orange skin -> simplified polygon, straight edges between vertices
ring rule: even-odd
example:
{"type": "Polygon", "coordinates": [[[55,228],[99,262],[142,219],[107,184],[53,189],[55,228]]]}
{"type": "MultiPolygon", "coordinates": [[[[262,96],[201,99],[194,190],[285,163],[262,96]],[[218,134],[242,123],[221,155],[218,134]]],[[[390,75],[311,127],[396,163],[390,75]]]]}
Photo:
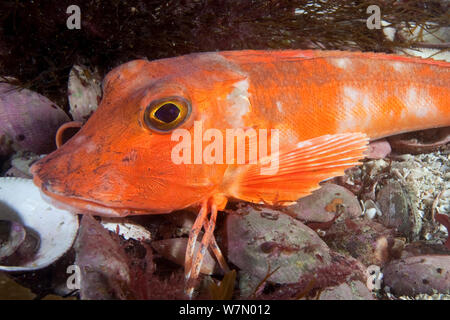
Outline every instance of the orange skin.
{"type": "MultiPolygon", "coordinates": [[[[110,216],[124,216],[134,214],[158,214],[200,205],[202,209],[191,234],[186,261],[186,269],[197,268],[200,260],[191,265],[193,244],[201,228],[210,229],[204,236],[204,246],[213,244],[213,249],[217,256],[221,254],[212,236],[217,210],[224,208],[228,198],[240,196],[235,192],[239,177],[236,165],[219,164],[207,165],[176,165],[171,160],[171,151],[179,141],[171,141],[171,135],[153,131],[144,126],[143,111],[152,101],[171,96],[181,96],[190,101],[192,108],[191,116],[179,127],[189,130],[193,136],[193,121],[203,121],[203,129],[214,128],[224,131],[229,128],[280,129],[280,148],[293,148],[298,142],[330,134],[361,132],[374,139],[404,132],[450,125],[450,63],[380,54],[331,51],[294,50],[289,51],[246,51],[202,53],[155,61],[137,60],[121,65],[109,73],[105,78],[103,99],[98,109],[75,136],[55,151],[36,163],[32,168],[35,184],[55,202],[76,212],[110,216]],[[211,207],[211,221],[205,222],[211,207]]],[[[311,185],[303,195],[316,187],[321,178],[311,180],[311,185]]],[[[187,272],[186,278],[196,277],[196,270],[187,272]]],[[[344,166],[332,174],[343,173],[344,166]]],[[[240,197],[248,201],[253,197],[240,197]]]]}
{"type": "Polygon", "coordinates": [[[344,132],[364,132],[372,139],[414,130],[450,125],[449,85],[450,81],[450,63],[431,60],[414,59],[383,54],[330,51],[243,51],[195,54],[157,61],[135,60],[118,67],[107,75],[104,81],[104,96],[98,110],[71,140],[33,166],[34,181],[48,195],[75,208],[79,211],[107,215],[166,213],[194,205],[216,194],[228,194],[221,184],[228,165],[174,165],[170,159],[171,150],[179,142],[170,140],[170,135],[150,131],[142,125],[142,113],[148,103],[164,96],[181,95],[191,101],[193,110],[189,120],[179,128],[192,129],[194,120],[203,120],[203,127],[223,129],[237,127],[280,128],[280,145],[288,145],[325,134],[344,132]],[[234,90],[234,83],[248,79],[249,111],[242,116],[230,106],[229,94],[234,90]]]}

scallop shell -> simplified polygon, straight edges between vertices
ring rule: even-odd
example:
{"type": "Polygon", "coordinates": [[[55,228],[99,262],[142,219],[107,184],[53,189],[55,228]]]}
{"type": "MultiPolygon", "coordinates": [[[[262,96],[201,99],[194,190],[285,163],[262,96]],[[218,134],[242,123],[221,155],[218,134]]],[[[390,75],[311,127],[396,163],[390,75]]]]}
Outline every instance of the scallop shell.
{"type": "Polygon", "coordinates": [[[40,237],[40,243],[39,247],[33,256],[21,265],[13,266],[6,266],[0,265],[0,271],[26,271],[44,268],[54,262],[70,249],[78,231],[78,216],[67,211],[58,209],[45,202],[41,197],[39,189],[33,184],[32,180],[19,178],[8,177],[4,177],[0,179],[0,220],[7,220],[19,223],[31,230],[40,237]]]}
{"type": "Polygon", "coordinates": [[[25,89],[20,89],[12,85],[5,83],[0,83],[0,154],[6,155],[13,149],[25,150],[40,154],[48,153],[52,151],[56,148],[55,137],[57,129],[65,122],[70,120],[66,113],[47,98],[35,92],[25,89]]]}

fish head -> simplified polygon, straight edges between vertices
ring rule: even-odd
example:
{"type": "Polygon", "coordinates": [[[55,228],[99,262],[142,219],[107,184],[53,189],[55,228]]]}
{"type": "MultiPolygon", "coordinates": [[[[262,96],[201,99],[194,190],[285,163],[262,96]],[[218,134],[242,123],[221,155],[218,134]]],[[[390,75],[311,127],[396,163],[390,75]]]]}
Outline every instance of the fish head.
{"type": "Polygon", "coordinates": [[[56,205],[80,213],[87,213],[108,216],[122,216],[134,214],[149,214],[166,213],[196,204],[215,192],[220,183],[226,169],[226,164],[194,164],[194,149],[195,121],[201,121],[203,129],[212,128],[223,130],[230,125],[230,119],[224,116],[228,111],[230,101],[226,99],[235,89],[235,83],[242,81],[242,75],[229,67],[223,59],[212,53],[152,61],[137,60],[126,63],[111,71],[103,80],[103,98],[98,108],[81,129],[68,141],[59,148],[34,164],[31,169],[35,184],[41,189],[43,196],[56,205]],[[180,143],[182,134],[189,135],[192,143],[190,163],[181,163],[173,158],[174,150],[180,143]]]}

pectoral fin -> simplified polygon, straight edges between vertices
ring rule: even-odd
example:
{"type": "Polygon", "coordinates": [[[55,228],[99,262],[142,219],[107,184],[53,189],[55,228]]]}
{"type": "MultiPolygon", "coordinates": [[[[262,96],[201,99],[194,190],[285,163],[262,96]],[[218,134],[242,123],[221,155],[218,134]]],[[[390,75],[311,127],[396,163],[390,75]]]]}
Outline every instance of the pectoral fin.
{"type": "Polygon", "coordinates": [[[326,135],[300,142],[294,147],[288,150],[282,150],[258,161],[256,165],[244,165],[236,168],[236,173],[233,177],[228,190],[231,197],[255,203],[282,204],[288,204],[300,198],[309,194],[314,190],[319,188],[319,182],[337,176],[343,175],[346,169],[359,164],[358,161],[364,158],[364,153],[367,149],[369,139],[364,133],[344,133],[342,134],[326,135]]]}

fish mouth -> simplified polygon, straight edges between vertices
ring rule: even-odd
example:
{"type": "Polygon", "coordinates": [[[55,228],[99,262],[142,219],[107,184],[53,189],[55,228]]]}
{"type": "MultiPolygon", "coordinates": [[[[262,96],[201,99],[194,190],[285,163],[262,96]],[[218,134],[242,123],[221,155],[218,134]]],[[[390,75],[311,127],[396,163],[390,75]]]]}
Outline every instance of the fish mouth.
{"type": "Polygon", "coordinates": [[[78,197],[73,197],[50,191],[47,184],[42,182],[36,175],[33,180],[34,184],[40,188],[40,192],[43,199],[50,204],[60,209],[69,211],[78,214],[89,214],[98,216],[113,217],[122,217],[132,215],[162,213],[165,212],[152,212],[151,210],[147,210],[130,208],[109,206],[97,201],[78,197]]]}
{"type": "Polygon", "coordinates": [[[110,207],[88,200],[77,198],[68,197],[57,194],[41,189],[41,195],[44,200],[57,208],[69,211],[78,214],[89,214],[101,216],[116,217],[121,217],[125,216],[130,215],[130,211],[126,209],[110,207]]]}

